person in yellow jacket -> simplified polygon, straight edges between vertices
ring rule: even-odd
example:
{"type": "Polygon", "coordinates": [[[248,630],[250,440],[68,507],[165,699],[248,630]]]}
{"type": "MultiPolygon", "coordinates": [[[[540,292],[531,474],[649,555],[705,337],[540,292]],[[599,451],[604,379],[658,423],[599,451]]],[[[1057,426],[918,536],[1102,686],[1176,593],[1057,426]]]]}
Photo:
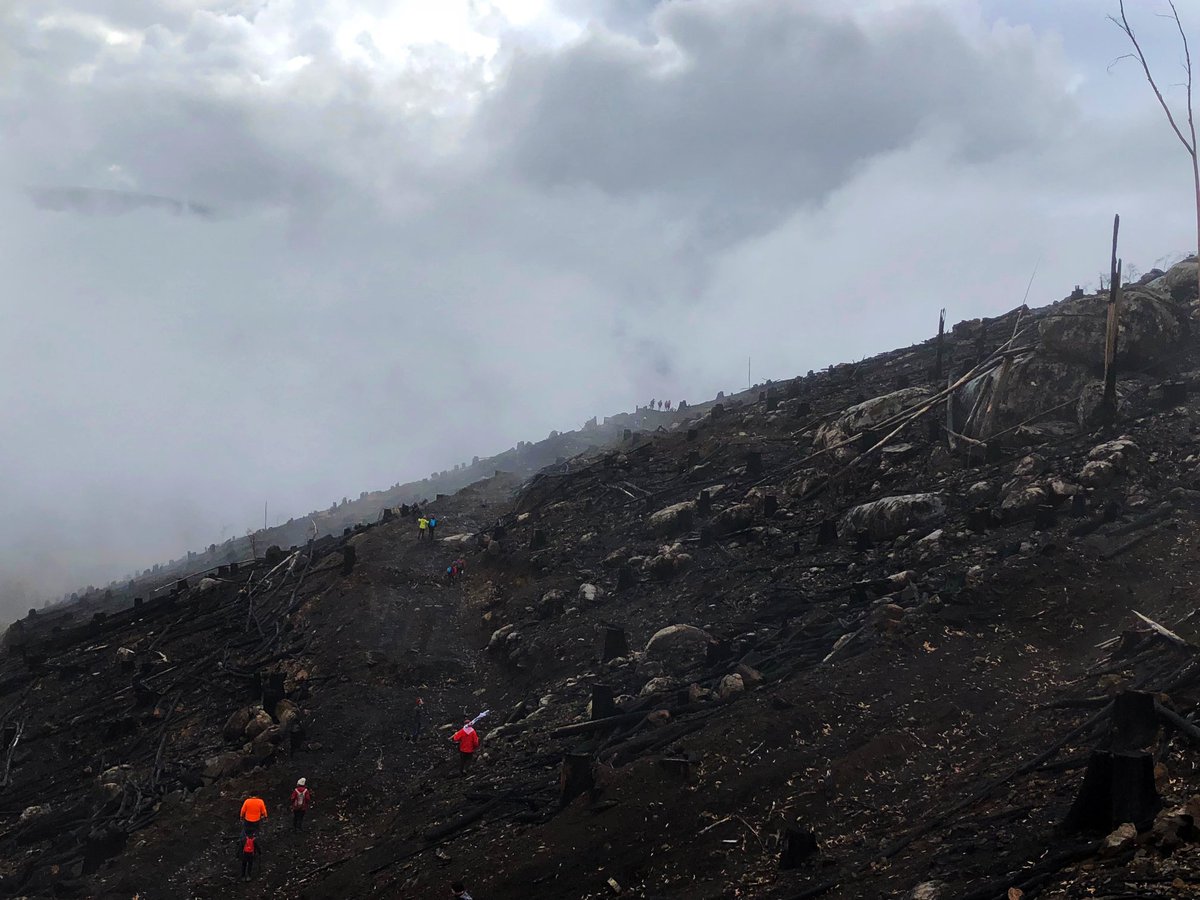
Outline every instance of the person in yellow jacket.
{"type": "Polygon", "coordinates": [[[429,519],[423,516],[418,519],[418,540],[425,539],[429,534],[429,519]]]}

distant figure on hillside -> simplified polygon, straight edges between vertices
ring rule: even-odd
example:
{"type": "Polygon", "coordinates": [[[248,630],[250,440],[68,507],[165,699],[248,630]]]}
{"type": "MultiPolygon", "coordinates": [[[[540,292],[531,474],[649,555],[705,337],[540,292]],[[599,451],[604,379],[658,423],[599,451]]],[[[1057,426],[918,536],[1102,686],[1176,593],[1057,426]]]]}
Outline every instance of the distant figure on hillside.
{"type": "Polygon", "coordinates": [[[424,540],[429,534],[429,520],[423,516],[417,519],[418,531],[418,540],[424,540]]]}
{"type": "Polygon", "coordinates": [[[456,559],[446,568],[447,583],[449,584],[462,575],[465,570],[465,562],[461,559],[456,559]]]}
{"type": "Polygon", "coordinates": [[[463,727],[452,736],[451,740],[458,746],[459,758],[459,775],[464,776],[473,759],[474,754],[479,746],[480,738],[474,728],[471,720],[467,718],[463,727]]]}
{"type": "Polygon", "coordinates": [[[650,409],[654,409],[656,406],[656,400],[652,398],[650,402],[649,407],[650,409]]]}
{"type": "Polygon", "coordinates": [[[306,784],[306,779],[301,777],[291,795],[290,801],[293,814],[293,831],[302,830],[302,823],[306,813],[309,809],[312,801],[312,795],[306,784]]]}
{"type": "Polygon", "coordinates": [[[667,411],[670,411],[672,407],[672,402],[673,401],[667,400],[665,405],[667,411]]]}
{"type": "Polygon", "coordinates": [[[452,882],[451,886],[452,896],[456,900],[473,900],[472,896],[468,893],[463,882],[460,880],[452,882]]]}
{"type": "Polygon", "coordinates": [[[410,719],[408,736],[411,741],[417,741],[427,721],[426,713],[422,698],[418,697],[412,710],[410,719]]]}
{"type": "Polygon", "coordinates": [[[240,813],[243,829],[243,836],[252,836],[257,834],[262,821],[268,818],[267,808],[264,801],[256,795],[252,794],[243,801],[240,813]]]}
{"type": "Polygon", "coordinates": [[[428,535],[430,540],[435,540],[435,531],[439,520],[435,517],[430,517],[428,520],[428,535]]]}
{"type": "Polygon", "coordinates": [[[255,858],[261,854],[261,839],[252,834],[243,837],[242,841],[241,864],[241,877],[248,882],[252,877],[252,870],[255,858]]]}

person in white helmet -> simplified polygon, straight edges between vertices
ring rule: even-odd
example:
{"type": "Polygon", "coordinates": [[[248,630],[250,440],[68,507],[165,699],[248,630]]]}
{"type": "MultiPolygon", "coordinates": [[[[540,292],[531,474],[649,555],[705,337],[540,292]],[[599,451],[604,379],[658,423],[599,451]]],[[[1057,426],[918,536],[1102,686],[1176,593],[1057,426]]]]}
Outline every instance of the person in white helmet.
{"type": "Polygon", "coordinates": [[[293,812],[293,831],[302,830],[302,823],[306,813],[309,809],[312,801],[312,791],[307,787],[305,778],[300,777],[291,795],[291,808],[293,812]]]}

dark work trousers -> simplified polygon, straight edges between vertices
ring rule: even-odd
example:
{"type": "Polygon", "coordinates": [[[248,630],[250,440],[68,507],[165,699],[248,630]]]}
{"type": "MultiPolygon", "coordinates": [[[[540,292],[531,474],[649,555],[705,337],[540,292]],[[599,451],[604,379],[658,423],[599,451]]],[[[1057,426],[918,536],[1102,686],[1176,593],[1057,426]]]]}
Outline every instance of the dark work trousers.
{"type": "Polygon", "coordinates": [[[302,830],[302,824],[306,811],[302,809],[293,810],[293,830],[302,830]]]}

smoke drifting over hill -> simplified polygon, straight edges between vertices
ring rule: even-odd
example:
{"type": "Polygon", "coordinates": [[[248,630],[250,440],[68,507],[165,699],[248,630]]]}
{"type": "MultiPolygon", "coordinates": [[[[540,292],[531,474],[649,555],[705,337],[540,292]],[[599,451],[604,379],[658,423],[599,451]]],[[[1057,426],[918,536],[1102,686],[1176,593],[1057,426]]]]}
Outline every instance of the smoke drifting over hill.
{"type": "Polygon", "coordinates": [[[1187,204],[1176,203],[1189,175],[1132,73],[1105,68],[1124,48],[1090,5],[906,2],[793,4],[784,0],[442,4],[254,3],[62,2],[6,4],[0,14],[0,251],[6,286],[0,344],[0,570],[0,617],[89,582],[100,583],[261,524],[263,501],[285,518],[448,466],[659,397],[702,398],[743,384],[748,355],[756,378],[783,377],[928,336],[943,305],[957,318],[999,312],[1017,303],[1038,260],[1032,303],[1056,299],[1103,267],[1108,219],[1118,207],[1127,223],[1125,257],[1147,268],[1168,248],[1189,246],[1187,204]]]}

